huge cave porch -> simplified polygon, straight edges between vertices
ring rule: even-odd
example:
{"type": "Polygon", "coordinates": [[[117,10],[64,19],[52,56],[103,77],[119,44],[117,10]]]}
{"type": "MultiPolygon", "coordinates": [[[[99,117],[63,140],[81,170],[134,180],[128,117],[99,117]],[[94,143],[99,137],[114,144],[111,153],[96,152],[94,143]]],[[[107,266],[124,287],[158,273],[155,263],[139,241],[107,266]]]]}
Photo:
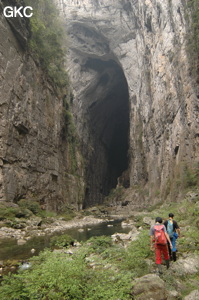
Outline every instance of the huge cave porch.
{"type": "Polygon", "coordinates": [[[129,162],[128,152],[129,146],[129,98],[128,85],[122,69],[116,61],[112,60],[104,61],[99,59],[89,58],[83,67],[88,71],[96,73],[94,79],[89,88],[85,94],[85,100],[88,104],[85,113],[85,118],[87,119],[89,135],[89,141],[84,147],[83,155],[86,159],[86,187],[83,208],[103,203],[105,197],[109,195],[110,191],[116,187],[118,183],[118,178],[126,178],[119,181],[126,189],[129,185],[129,178],[128,174],[129,162]]]}

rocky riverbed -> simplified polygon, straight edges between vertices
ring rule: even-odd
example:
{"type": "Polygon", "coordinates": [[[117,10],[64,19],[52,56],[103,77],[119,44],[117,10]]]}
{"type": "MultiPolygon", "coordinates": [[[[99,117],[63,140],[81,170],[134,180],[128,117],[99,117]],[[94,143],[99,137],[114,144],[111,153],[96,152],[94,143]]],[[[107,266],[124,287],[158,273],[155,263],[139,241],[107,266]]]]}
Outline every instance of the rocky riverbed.
{"type": "MultiPolygon", "coordinates": [[[[21,245],[29,244],[27,242],[35,237],[50,236],[57,232],[58,233],[64,232],[68,229],[77,228],[77,230],[83,230],[82,227],[89,226],[93,226],[104,222],[108,222],[108,219],[102,218],[97,218],[93,216],[89,216],[81,217],[83,216],[78,216],[71,220],[67,221],[60,217],[46,218],[44,221],[41,217],[34,216],[27,220],[16,219],[16,224],[15,226],[20,228],[7,227],[9,224],[5,222],[0,222],[0,239],[0,243],[4,244],[5,240],[8,241],[9,238],[11,242],[10,247],[15,251],[16,251],[16,246],[11,244],[15,241],[16,244],[16,240],[18,247],[25,247],[21,245]]],[[[4,275],[10,272],[16,272],[19,265],[23,266],[24,261],[14,256],[11,258],[2,260],[2,256],[0,259],[0,279],[4,275]]],[[[24,250],[24,257],[28,256],[26,247],[24,250]]],[[[34,251],[31,255],[29,248],[29,257],[35,254],[35,249],[31,249],[34,251]]],[[[8,245],[6,241],[6,248],[8,245]]]]}
{"type": "MultiPolygon", "coordinates": [[[[60,217],[43,219],[35,216],[28,220],[18,220],[17,227],[22,227],[18,229],[4,226],[0,228],[0,243],[3,248],[0,254],[0,277],[11,272],[16,272],[19,266],[22,267],[27,264],[30,257],[34,255],[38,255],[40,251],[49,246],[50,240],[54,235],[59,235],[68,231],[68,234],[76,235],[81,239],[89,238],[94,235],[111,235],[114,242],[119,243],[121,242],[127,244],[138,237],[141,229],[137,230],[134,221],[121,221],[121,218],[116,217],[115,219],[106,218],[102,216],[101,218],[92,215],[84,217],[80,215],[69,221],[62,220],[64,219],[60,217]]],[[[76,242],[75,245],[80,243],[76,242]]]]}
{"type": "Polygon", "coordinates": [[[18,239],[17,240],[20,245],[24,243],[31,238],[35,236],[42,236],[51,234],[55,232],[61,232],[68,229],[75,228],[81,228],[85,226],[91,226],[105,222],[108,222],[108,219],[102,218],[97,218],[93,216],[86,216],[81,218],[77,217],[70,221],[66,221],[61,218],[49,218],[43,224],[42,218],[38,217],[34,217],[28,220],[22,222],[18,224],[19,229],[4,226],[0,228],[0,239],[10,238],[18,239]]]}
{"type": "MultiPolygon", "coordinates": [[[[28,218],[17,218],[13,221],[6,220],[0,221],[0,239],[11,238],[17,239],[17,243],[21,245],[31,238],[37,236],[43,236],[52,234],[56,232],[61,232],[73,228],[81,228],[85,226],[91,226],[95,225],[112,220],[123,220],[133,216],[145,215],[147,212],[140,212],[133,210],[134,207],[124,206],[120,206],[104,207],[95,207],[89,208],[85,211],[80,212],[76,212],[76,216],[71,220],[65,220],[65,217],[58,216],[54,217],[48,217],[44,218],[34,215],[28,218]]],[[[148,224],[146,220],[147,225],[151,223],[151,220],[148,224]]]]}

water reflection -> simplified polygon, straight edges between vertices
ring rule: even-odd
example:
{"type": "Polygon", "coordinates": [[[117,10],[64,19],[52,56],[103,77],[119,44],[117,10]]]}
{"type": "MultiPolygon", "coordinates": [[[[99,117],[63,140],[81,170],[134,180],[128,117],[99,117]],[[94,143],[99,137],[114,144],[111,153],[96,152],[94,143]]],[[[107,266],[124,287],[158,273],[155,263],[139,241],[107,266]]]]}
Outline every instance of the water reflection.
{"type": "Polygon", "coordinates": [[[121,220],[116,220],[118,221],[114,221],[106,223],[102,223],[97,225],[92,226],[87,226],[83,227],[81,232],[78,228],[69,229],[52,235],[48,235],[39,237],[35,237],[29,240],[26,244],[22,245],[17,245],[17,241],[12,239],[8,239],[0,240],[0,260],[14,260],[12,259],[21,260],[25,260],[29,258],[34,255],[38,255],[40,251],[50,246],[50,239],[52,236],[59,235],[64,233],[69,235],[79,242],[85,241],[94,236],[99,236],[104,235],[109,236],[117,232],[120,233],[127,233],[131,230],[128,228],[121,228],[121,220]],[[35,253],[31,253],[31,249],[35,248],[35,253]]]}

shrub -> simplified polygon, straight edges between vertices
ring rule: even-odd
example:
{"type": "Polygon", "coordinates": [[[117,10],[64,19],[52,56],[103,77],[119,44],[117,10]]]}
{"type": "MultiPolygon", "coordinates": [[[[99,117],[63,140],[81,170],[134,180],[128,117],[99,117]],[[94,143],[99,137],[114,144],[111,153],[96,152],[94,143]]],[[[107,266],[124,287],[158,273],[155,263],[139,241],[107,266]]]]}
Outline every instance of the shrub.
{"type": "Polygon", "coordinates": [[[71,220],[76,216],[75,212],[73,208],[66,204],[62,206],[59,213],[59,216],[61,216],[62,220],[67,221],[71,220]]]}
{"type": "Polygon", "coordinates": [[[36,215],[41,212],[41,209],[39,203],[35,201],[23,199],[19,201],[18,204],[21,208],[26,209],[27,209],[32,212],[32,213],[36,215]]]}
{"type": "Polygon", "coordinates": [[[0,207],[0,221],[5,219],[12,220],[16,218],[29,217],[30,215],[30,211],[27,210],[19,207],[9,207],[5,205],[1,204],[0,207]]]}
{"type": "Polygon", "coordinates": [[[55,236],[51,238],[50,244],[51,246],[55,246],[59,248],[67,247],[71,245],[73,245],[75,240],[70,236],[66,234],[59,236],[55,236]]]}
{"type": "Polygon", "coordinates": [[[71,112],[70,112],[65,108],[63,108],[63,112],[65,124],[67,125],[71,123],[72,121],[72,116],[71,112]]]}
{"type": "Polygon", "coordinates": [[[87,243],[89,246],[90,251],[93,252],[93,251],[97,253],[102,253],[106,249],[111,247],[112,245],[112,240],[110,236],[100,236],[98,237],[91,237],[87,242],[87,243]]]}

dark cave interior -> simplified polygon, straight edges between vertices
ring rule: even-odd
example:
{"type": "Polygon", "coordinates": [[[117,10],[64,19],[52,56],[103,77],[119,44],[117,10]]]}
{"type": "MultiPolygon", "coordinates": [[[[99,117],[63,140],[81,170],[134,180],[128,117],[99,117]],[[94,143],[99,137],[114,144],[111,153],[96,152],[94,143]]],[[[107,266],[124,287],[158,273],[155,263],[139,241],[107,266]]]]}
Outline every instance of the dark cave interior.
{"type": "Polygon", "coordinates": [[[84,207],[91,206],[102,203],[105,197],[109,194],[111,190],[117,186],[118,179],[124,171],[128,169],[129,127],[129,99],[128,86],[122,69],[114,60],[104,61],[94,58],[87,60],[85,67],[92,70],[97,74],[93,83],[86,95],[86,99],[89,99],[89,103],[87,111],[91,144],[93,150],[88,159],[86,178],[87,184],[84,207]]]}

